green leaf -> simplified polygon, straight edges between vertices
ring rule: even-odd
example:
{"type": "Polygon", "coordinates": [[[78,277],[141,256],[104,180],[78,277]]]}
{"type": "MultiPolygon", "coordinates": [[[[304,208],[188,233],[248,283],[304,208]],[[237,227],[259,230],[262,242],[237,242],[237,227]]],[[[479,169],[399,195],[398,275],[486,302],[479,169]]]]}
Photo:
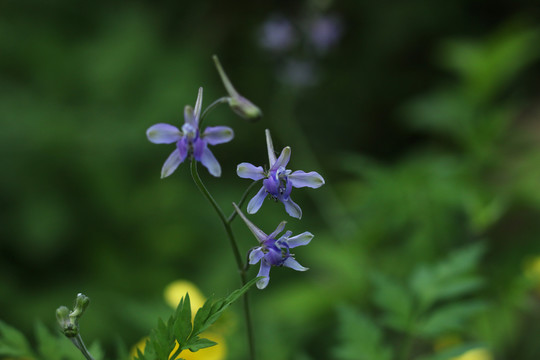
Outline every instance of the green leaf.
{"type": "Polygon", "coordinates": [[[16,329],[8,325],[0,320],[0,355],[4,356],[17,357],[25,357],[36,358],[32,351],[28,342],[24,335],[16,329]]]}
{"type": "Polygon", "coordinates": [[[413,273],[410,280],[410,286],[418,298],[422,309],[427,309],[437,301],[449,299],[467,294],[479,288],[483,282],[480,277],[471,274],[479,261],[480,257],[484,252],[484,245],[478,243],[452,253],[448,258],[432,266],[419,266],[413,273]]]}
{"type": "Polygon", "coordinates": [[[371,278],[374,285],[375,286],[373,298],[374,302],[384,311],[384,322],[393,328],[399,330],[405,330],[408,326],[412,314],[413,300],[411,295],[402,285],[379,273],[374,273],[371,278]]]}
{"type": "Polygon", "coordinates": [[[432,339],[449,332],[453,331],[458,332],[464,328],[468,319],[478,314],[487,308],[487,304],[482,301],[463,301],[461,302],[440,307],[429,314],[423,322],[422,320],[417,328],[417,334],[424,337],[432,339]]]}
{"type": "Polygon", "coordinates": [[[199,338],[197,337],[191,341],[191,344],[187,349],[193,352],[195,352],[201,349],[217,345],[217,343],[208,339],[204,338],[199,338]]]}
{"type": "Polygon", "coordinates": [[[241,288],[234,291],[225,298],[216,300],[208,299],[202,307],[197,312],[192,325],[191,316],[191,306],[190,299],[188,294],[181,300],[172,316],[168,320],[166,324],[159,318],[157,328],[152,330],[143,355],[139,351],[137,356],[139,360],[152,359],[168,359],[171,354],[175,358],[184,350],[197,351],[204,348],[218,344],[206,338],[199,338],[199,335],[217,320],[228,307],[254,285],[259,278],[255,278],[241,288]],[[176,341],[180,345],[173,355],[170,353],[175,349],[176,341]]]}
{"type": "Polygon", "coordinates": [[[337,309],[338,313],[338,339],[337,343],[332,350],[333,356],[336,360],[389,360],[393,357],[391,348],[385,345],[382,340],[382,331],[371,319],[349,306],[342,306],[337,309]]]}
{"type": "MultiPolygon", "coordinates": [[[[217,320],[228,307],[245,293],[249,290],[249,288],[255,284],[260,277],[257,277],[248,282],[241,288],[234,291],[226,298],[215,301],[210,311],[203,321],[201,315],[201,322],[198,326],[197,333],[193,330],[193,335],[197,335],[205,330],[217,320]]],[[[207,310],[205,308],[204,312],[205,314],[207,310]]]]}
{"type": "Polygon", "coordinates": [[[176,340],[181,344],[185,342],[188,338],[192,332],[191,313],[191,304],[188,292],[185,296],[177,308],[176,318],[173,322],[173,334],[176,340]]]}

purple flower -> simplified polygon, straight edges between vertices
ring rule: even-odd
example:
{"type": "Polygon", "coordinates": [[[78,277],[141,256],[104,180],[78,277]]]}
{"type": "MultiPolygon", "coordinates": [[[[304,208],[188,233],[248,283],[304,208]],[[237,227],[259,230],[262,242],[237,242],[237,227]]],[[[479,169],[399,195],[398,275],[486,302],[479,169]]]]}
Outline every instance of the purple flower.
{"type": "Polygon", "coordinates": [[[275,230],[271,234],[267,235],[250,221],[246,217],[237,206],[234,202],[233,205],[250,230],[255,235],[260,245],[250,250],[249,255],[249,264],[254,265],[260,261],[260,269],[257,277],[264,277],[257,281],[257,287],[262,290],[268,285],[270,268],[273,266],[282,266],[291,268],[298,271],[304,271],[309,270],[298,263],[289,250],[298,246],[307,245],[314,236],[309,231],[292,237],[292,231],[286,231],[284,235],[276,239],[277,235],[282,232],[286,224],[286,221],[281,222],[275,230]]]}
{"type": "Polygon", "coordinates": [[[265,199],[268,195],[275,200],[283,203],[286,211],[290,216],[300,219],[302,215],[300,207],[291,199],[290,194],[293,187],[297,188],[304,187],[317,188],[321,186],[325,183],[323,177],[316,172],[293,171],[286,169],[290,157],[291,151],[290,147],[285,147],[278,158],[276,159],[272,142],[269,130],[266,131],[267,148],[268,152],[270,169],[265,171],[261,166],[257,167],[249,163],[244,162],[237,166],[237,173],[239,177],[255,180],[259,180],[263,179],[263,186],[247,205],[247,212],[250,214],[256,213],[260,208],[265,199]]]}
{"type": "Polygon", "coordinates": [[[325,53],[338,42],[342,34],[342,23],[338,17],[334,16],[321,16],[313,21],[310,25],[308,34],[312,44],[321,53],[325,53]]]}
{"type": "Polygon", "coordinates": [[[291,48],[297,42],[297,37],[295,29],[289,20],[282,16],[275,16],[263,23],[260,33],[260,42],[261,46],[269,50],[277,52],[284,52],[291,48]]]}
{"type": "Polygon", "coordinates": [[[233,139],[234,133],[231,128],[224,126],[207,127],[201,135],[199,128],[199,121],[202,104],[203,89],[200,87],[194,110],[191,106],[186,106],[184,112],[185,122],[180,131],[177,127],[164,123],[155,124],[148,129],[146,133],[149,141],[158,144],[165,144],[176,143],[176,147],[164,163],[161,173],[161,178],[164,178],[172,174],[181,163],[185,160],[188,155],[193,157],[209,170],[211,175],[218,177],[221,175],[221,168],[219,163],[207,145],[215,145],[228,142],[233,139]]]}

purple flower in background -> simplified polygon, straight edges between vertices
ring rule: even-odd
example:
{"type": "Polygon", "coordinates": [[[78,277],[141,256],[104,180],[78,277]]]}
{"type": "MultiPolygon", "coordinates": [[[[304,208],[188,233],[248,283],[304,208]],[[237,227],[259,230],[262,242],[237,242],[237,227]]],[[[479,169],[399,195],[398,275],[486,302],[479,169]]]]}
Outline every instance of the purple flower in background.
{"type": "Polygon", "coordinates": [[[199,128],[199,120],[202,104],[203,89],[200,87],[194,110],[191,106],[186,106],[184,112],[185,122],[180,131],[177,127],[164,123],[155,124],[148,129],[146,133],[149,141],[158,144],[165,144],[176,143],[176,147],[164,163],[161,173],[161,178],[164,178],[172,174],[181,163],[185,160],[188,155],[192,156],[204,166],[207,168],[211,175],[218,177],[221,175],[221,168],[219,163],[207,145],[215,145],[228,142],[233,139],[234,133],[232,129],[225,126],[207,127],[201,135],[199,128]]]}
{"type": "Polygon", "coordinates": [[[286,211],[290,216],[300,219],[302,215],[300,207],[291,199],[290,194],[293,187],[297,188],[304,187],[317,188],[321,186],[325,183],[323,177],[316,172],[293,171],[285,169],[290,159],[291,150],[290,147],[285,147],[278,158],[276,158],[269,130],[266,131],[267,148],[268,152],[270,169],[266,171],[260,166],[257,167],[249,163],[244,162],[237,166],[237,173],[239,177],[255,180],[259,180],[263,179],[263,185],[256,195],[249,202],[247,208],[247,213],[252,214],[257,212],[268,195],[275,200],[283,203],[286,211]]]}
{"type": "Polygon", "coordinates": [[[314,20],[309,26],[308,31],[309,39],[316,49],[321,53],[327,52],[330,48],[338,42],[342,34],[342,22],[337,16],[321,16],[314,20]]]}
{"type": "Polygon", "coordinates": [[[254,265],[260,261],[260,269],[257,277],[264,277],[257,281],[257,287],[262,290],[268,285],[269,279],[269,273],[272,266],[282,266],[291,268],[298,271],[304,271],[309,270],[298,263],[289,250],[298,246],[307,245],[314,236],[309,231],[292,237],[292,232],[288,231],[282,236],[277,239],[278,234],[282,232],[286,223],[285,221],[281,222],[275,230],[271,234],[267,235],[250,221],[246,217],[237,206],[233,202],[233,205],[250,230],[255,235],[260,245],[250,250],[249,255],[249,264],[254,265]]]}
{"type": "Polygon", "coordinates": [[[283,52],[291,48],[296,43],[297,39],[295,29],[289,20],[281,16],[275,16],[263,23],[260,33],[260,39],[259,39],[261,46],[269,50],[277,52],[283,52]]]}

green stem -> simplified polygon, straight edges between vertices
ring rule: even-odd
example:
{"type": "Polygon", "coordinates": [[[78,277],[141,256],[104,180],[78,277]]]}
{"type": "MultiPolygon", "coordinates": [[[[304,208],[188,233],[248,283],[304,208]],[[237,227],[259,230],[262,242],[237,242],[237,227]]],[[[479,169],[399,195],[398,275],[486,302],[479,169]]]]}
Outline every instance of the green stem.
{"type": "Polygon", "coordinates": [[[216,100],[212,103],[205,109],[200,117],[199,122],[199,127],[200,127],[204,119],[208,114],[209,112],[219,105],[225,103],[227,103],[229,99],[229,97],[222,97],[216,100]]]}
{"type": "MultiPolygon", "coordinates": [[[[241,208],[247,197],[255,185],[256,185],[261,181],[259,180],[255,180],[257,181],[253,181],[247,189],[246,189],[237,205],[240,209],[241,208]]],[[[227,221],[229,224],[233,221],[237,214],[237,213],[234,209],[233,211],[229,217],[228,217],[227,221]]]]}
{"type": "Polygon", "coordinates": [[[76,336],[70,339],[73,343],[81,352],[85,357],[88,360],[95,360],[89,352],[84,343],[80,334],[77,334],[76,336]]]}
{"type": "MultiPolygon", "coordinates": [[[[197,170],[197,161],[192,157],[191,166],[191,175],[196,185],[215,210],[224,227],[230,242],[237,265],[241,280],[242,286],[247,283],[246,276],[246,272],[240,252],[229,221],[224,214],[220,207],[210,193],[202,181],[197,170]]],[[[248,293],[246,292],[243,296],[244,312],[246,323],[250,355],[251,360],[255,360],[255,349],[252,323],[249,302],[248,293]]],[[[231,215],[230,220],[235,218],[231,215]]],[[[247,195],[245,192],[244,199],[247,195]]]]}

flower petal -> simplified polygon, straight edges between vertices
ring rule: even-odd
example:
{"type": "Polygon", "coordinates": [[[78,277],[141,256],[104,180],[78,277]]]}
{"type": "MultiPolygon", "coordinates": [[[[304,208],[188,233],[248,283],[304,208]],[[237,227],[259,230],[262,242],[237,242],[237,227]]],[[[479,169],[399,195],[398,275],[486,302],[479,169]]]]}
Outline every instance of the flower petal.
{"type": "Polygon", "coordinates": [[[203,88],[201,87],[200,86],[198,93],[197,99],[194,108],[194,112],[193,121],[196,127],[198,127],[199,119],[202,107],[203,92],[203,88]]]}
{"type": "Polygon", "coordinates": [[[273,143],[271,137],[270,132],[267,128],[265,131],[267,146],[268,155],[269,159],[269,167],[272,167],[276,161],[276,156],[274,150],[273,143]]]}
{"type": "Polygon", "coordinates": [[[170,155],[165,162],[162,168],[161,174],[161,178],[164,178],[172,174],[180,164],[184,161],[185,157],[185,156],[182,157],[179,150],[175,149],[170,155]]]}
{"type": "Polygon", "coordinates": [[[282,221],[272,233],[267,236],[270,238],[275,239],[278,234],[282,232],[287,222],[286,221],[282,221]]]}
{"type": "Polygon", "coordinates": [[[257,281],[256,285],[258,289],[265,289],[269,282],[269,274],[271,266],[264,261],[262,261],[261,264],[259,272],[257,276],[257,277],[261,277],[262,276],[263,278],[257,281]]]}
{"type": "Polygon", "coordinates": [[[322,176],[316,172],[313,171],[308,173],[300,170],[294,172],[288,176],[289,181],[291,182],[293,186],[297,188],[304,187],[317,188],[325,184],[325,182],[322,176]]]}
{"type": "Polygon", "coordinates": [[[242,178],[246,178],[254,180],[259,180],[265,177],[264,172],[263,167],[259,166],[257,167],[249,163],[245,162],[243,162],[237,166],[237,175],[242,178]]]}
{"type": "Polygon", "coordinates": [[[200,158],[201,159],[196,159],[201,162],[201,164],[207,168],[210,174],[218,178],[221,174],[221,168],[219,163],[213,154],[209,149],[208,147],[205,147],[200,158]]]}
{"type": "Polygon", "coordinates": [[[177,148],[179,151],[180,157],[182,160],[182,161],[187,157],[189,146],[188,140],[184,137],[179,141],[177,143],[177,148]]]}
{"type": "Polygon", "coordinates": [[[163,123],[159,123],[152,126],[147,130],[146,134],[149,141],[156,144],[169,144],[179,140],[182,136],[182,134],[178,128],[169,124],[163,123]]]}
{"type": "Polygon", "coordinates": [[[233,203],[233,207],[234,207],[236,211],[247,225],[249,229],[261,243],[265,241],[268,237],[265,233],[251,222],[243,213],[238,207],[235,203],[233,203]]]}
{"type": "Polygon", "coordinates": [[[198,127],[197,121],[196,123],[194,117],[193,109],[190,105],[186,105],[184,108],[184,118],[185,124],[188,124],[195,128],[199,128],[198,127]]]}
{"type": "Polygon", "coordinates": [[[276,161],[271,167],[271,170],[276,170],[280,168],[281,167],[285,168],[288,163],[290,159],[291,152],[291,148],[287,146],[282,151],[279,157],[276,161]]]}
{"type": "Polygon", "coordinates": [[[262,257],[264,256],[264,252],[263,252],[261,247],[259,247],[252,250],[249,255],[249,264],[253,265],[259,262],[262,257]]]}
{"type": "Polygon", "coordinates": [[[257,212],[260,208],[267,195],[265,187],[263,186],[258,192],[250,201],[247,206],[247,211],[249,214],[253,214],[257,212]]]}
{"type": "Polygon", "coordinates": [[[311,241],[314,236],[314,235],[309,232],[304,232],[304,233],[291,237],[288,238],[287,243],[288,244],[290,248],[294,248],[298,246],[306,245],[311,241]]]}
{"type": "Polygon", "coordinates": [[[293,257],[289,257],[284,261],[283,266],[288,267],[297,271],[306,271],[310,269],[305,267],[304,267],[297,262],[293,257]]]}
{"type": "Polygon", "coordinates": [[[202,137],[207,143],[211,145],[215,145],[228,142],[232,140],[234,136],[234,132],[230,127],[224,126],[216,126],[214,127],[207,127],[202,135],[202,137]]]}
{"type": "Polygon", "coordinates": [[[288,200],[284,201],[283,202],[286,212],[292,217],[296,218],[301,219],[302,213],[301,209],[297,204],[293,202],[291,198],[289,196],[288,200]]]}

